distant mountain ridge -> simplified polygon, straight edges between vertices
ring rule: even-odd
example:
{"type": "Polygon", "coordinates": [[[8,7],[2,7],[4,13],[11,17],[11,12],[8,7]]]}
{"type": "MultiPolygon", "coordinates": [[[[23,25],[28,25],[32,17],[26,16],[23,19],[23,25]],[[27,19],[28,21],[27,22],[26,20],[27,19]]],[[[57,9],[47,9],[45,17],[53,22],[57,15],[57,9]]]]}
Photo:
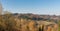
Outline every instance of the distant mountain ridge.
{"type": "Polygon", "coordinates": [[[39,20],[48,21],[56,22],[56,23],[60,20],[60,16],[52,15],[41,15],[29,13],[25,14],[13,13],[14,14],[10,14],[14,17],[19,18],[30,19],[36,21],[41,21],[39,20]]]}
{"type": "Polygon", "coordinates": [[[15,13],[13,15],[25,16],[27,16],[31,18],[33,17],[38,18],[40,18],[49,19],[47,18],[55,20],[60,20],[60,16],[52,15],[41,15],[29,13],[25,14],[21,14],[15,13]]]}
{"type": "Polygon", "coordinates": [[[58,23],[59,19],[60,21],[60,16],[50,15],[41,15],[29,13],[24,14],[20,13],[22,14],[16,13],[12,13],[14,14],[9,14],[12,16],[19,19],[19,18],[28,19],[36,21],[42,21],[40,20],[46,21],[50,21],[58,23]]]}

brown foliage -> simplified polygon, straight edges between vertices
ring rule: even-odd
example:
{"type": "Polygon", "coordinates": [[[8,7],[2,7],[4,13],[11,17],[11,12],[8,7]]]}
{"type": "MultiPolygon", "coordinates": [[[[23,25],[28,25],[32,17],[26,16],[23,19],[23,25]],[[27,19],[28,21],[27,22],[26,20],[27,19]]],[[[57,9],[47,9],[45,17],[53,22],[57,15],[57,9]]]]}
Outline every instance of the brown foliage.
{"type": "MultiPolygon", "coordinates": [[[[39,22],[29,19],[27,16],[22,18],[18,18],[12,15],[8,14],[5,15],[1,15],[0,18],[0,31],[39,31],[39,27],[37,26],[40,26],[41,28],[40,24],[37,23],[39,22]],[[27,19],[26,20],[26,18],[27,18],[27,19]]],[[[50,31],[50,28],[52,27],[48,27],[48,30],[50,31]]],[[[54,27],[57,28],[56,24],[54,27]]]]}

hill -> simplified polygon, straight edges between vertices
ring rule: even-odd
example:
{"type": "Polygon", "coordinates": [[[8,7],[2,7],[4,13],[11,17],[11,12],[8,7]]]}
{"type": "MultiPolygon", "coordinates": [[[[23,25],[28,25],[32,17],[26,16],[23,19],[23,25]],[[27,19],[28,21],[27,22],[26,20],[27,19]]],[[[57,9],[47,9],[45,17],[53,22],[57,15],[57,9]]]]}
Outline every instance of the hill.
{"type": "Polygon", "coordinates": [[[43,15],[31,14],[21,14],[15,13],[13,14],[8,14],[0,15],[0,31],[39,31],[43,30],[41,31],[45,30],[50,31],[50,29],[56,31],[58,30],[58,23],[57,25],[58,21],[57,23],[58,20],[50,19],[50,16],[49,16],[45,18],[45,16],[43,15]],[[45,29],[44,30],[44,28],[45,28],[45,29]]]}

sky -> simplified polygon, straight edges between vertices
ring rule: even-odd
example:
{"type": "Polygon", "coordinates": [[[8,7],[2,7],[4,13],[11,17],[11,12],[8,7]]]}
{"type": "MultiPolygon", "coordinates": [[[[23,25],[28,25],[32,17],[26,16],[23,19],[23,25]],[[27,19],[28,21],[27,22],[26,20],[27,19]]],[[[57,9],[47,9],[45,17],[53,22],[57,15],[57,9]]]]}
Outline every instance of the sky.
{"type": "Polygon", "coordinates": [[[60,15],[60,0],[1,0],[2,5],[4,9],[5,12],[6,10],[14,13],[28,13],[39,14],[43,14],[56,15],[60,15]]]}

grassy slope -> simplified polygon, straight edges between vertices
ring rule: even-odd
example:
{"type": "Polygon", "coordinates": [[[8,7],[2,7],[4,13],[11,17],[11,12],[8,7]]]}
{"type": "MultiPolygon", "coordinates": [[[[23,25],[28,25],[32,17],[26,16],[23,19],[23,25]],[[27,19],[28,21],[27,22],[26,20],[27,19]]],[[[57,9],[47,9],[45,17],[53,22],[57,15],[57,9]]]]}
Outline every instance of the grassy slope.
{"type": "Polygon", "coordinates": [[[59,31],[60,31],[60,21],[58,22],[59,26],[59,31]]]}
{"type": "MultiPolygon", "coordinates": [[[[0,27],[1,29],[4,29],[5,27],[4,26],[6,25],[6,30],[8,28],[8,31],[13,29],[14,30],[15,29],[16,30],[17,28],[15,29],[13,26],[15,26],[16,27],[16,25],[14,20],[14,16],[11,16],[11,15],[4,15],[8,17],[4,17],[2,18],[2,16],[0,16],[0,25],[1,25],[0,27]],[[5,24],[5,25],[2,25],[2,24],[5,24]],[[13,28],[11,29],[12,26],[13,28]],[[3,20],[2,19],[3,19],[3,20]],[[1,26],[2,26],[2,27],[1,26]],[[3,28],[2,27],[3,27],[3,28]]],[[[59,31],[60,31],[60,20],[58,24],[59,24],[59,31]]],[[[27,18],[27,17],[24,17],[24,18],[27,18]]]]}

